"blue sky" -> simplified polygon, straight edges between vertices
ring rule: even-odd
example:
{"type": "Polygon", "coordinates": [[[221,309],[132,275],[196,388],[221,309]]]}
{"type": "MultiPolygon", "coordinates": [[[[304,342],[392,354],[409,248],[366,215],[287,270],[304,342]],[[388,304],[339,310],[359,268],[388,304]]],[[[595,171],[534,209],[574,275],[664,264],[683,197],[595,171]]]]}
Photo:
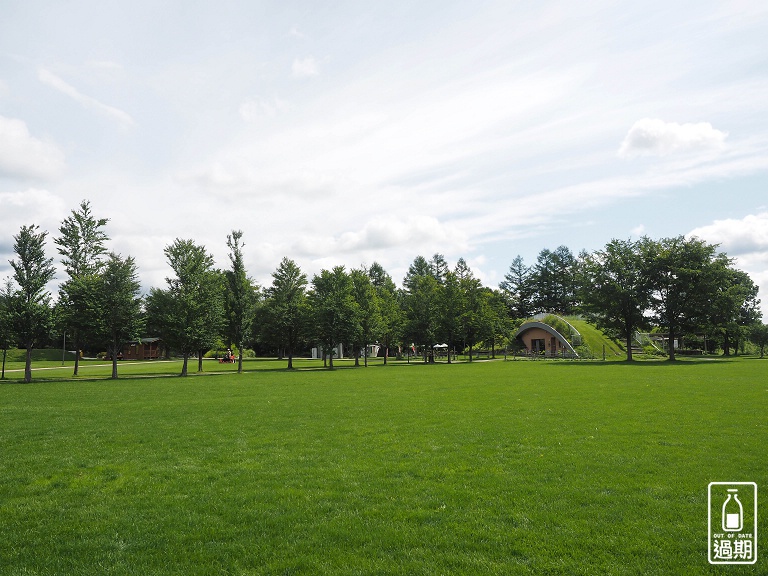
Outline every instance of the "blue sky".
{"type": "Polygon", "coordinates": [[[574,251],[598,249],[612,238],[693,234],[717,243],[759,284],[768,288],[768,3],[758,1],[680,2],[282,2],[263,1],[181,2],[45,2],[0,0],[0,278],[11,275],[12,237],[23,224],[35,223],[55,235],[62,219],[85,198],[98,216],[109,217],[110,249],[136,258],[144,286],[161,286],[169,273],[162,250],[177,237],[197,239],[226,267],[226,234],[242,228],[249,273],[264,285],[283,256],[294,258],[309,275],[338,264],[352,267],[379,261],[399,283],[413,257],[442,252],[451,263],[463,256],[486,285],[496,286],[518,253],[531,265],[541,249],[566,245],[574,251]]]}

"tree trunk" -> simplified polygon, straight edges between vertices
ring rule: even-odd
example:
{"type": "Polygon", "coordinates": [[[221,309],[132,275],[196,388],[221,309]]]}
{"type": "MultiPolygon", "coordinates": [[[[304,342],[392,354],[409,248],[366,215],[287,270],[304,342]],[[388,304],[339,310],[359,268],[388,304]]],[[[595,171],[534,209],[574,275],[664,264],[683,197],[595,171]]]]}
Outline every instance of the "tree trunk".
{"type": "MultiPolygon", "coordinates": [[[[80,346],[78,333],[76,330],[73,341],[75,346],[75,359],[74,363],[73,376],[78,376],[79,368],[79,346],[80,346]]],[[[64,355],[66,354],[66,350],[64,350],[64,355]]],[[[66,348],[66,345],[63,347],[66,348]]],[[[66,343],[66,337],[65,340],[66,343]]]]}
{"type": "Polygon", "coordinates": [[[287,369],[289,370],[293,369],[293,349],[292,347],[288,347],[287,352],[288,358],[288,362],[287,369]]]}
{"type": "Polygon", "coordinates": [[[632,335],[630,331],[627,331],[626,341],[627,351],[627,359],[628,363],[633,361],[632,340],[632,335]]]}
{"type": "Polygon", "coordinates": [[[31,359],[32,345],[28,344],[26,348],[25,371],[25,375],[24,380],[26,383],[30,383],[32,379],[31,364],[31,359]]]}
{"type": "Polygon", "coordinates": [[[183,362],[181,376],[186,377],[188,374],[188,363],[189,353],[185,352],[184,351],[183,358],[183,362]]]}
{"type": "Polygon", "coordinates": [[[198,351],[198,373],[204,372],[203,371],[203,351],[202,349],[198,351]]]}
{"type": "Polygon", "coordinates": [[[7,348],[3,348],[2,373],[1,371],[0,379],[5,379],[5,369],[7,353],[7,348]]]}
{"type": "Polygon", "coordinates": [[[112,358],[112,373],[111,378],[113,379],[117,379],[118,377],[118,366],[117,368],[118,361],[117,356],[113,351],[112,358]]]}
{"type": "Polygon", "coordinates": [[[368,349],[367,344],[364,349],[364,365],[367,369],[368,365],[368,355],[367,353],[368,349]]]}
{"type": "Polygon", "coordinates": [[[668,347],[669,359],[671,361],[676,361],[674,344],[675,338],[674,330],[670,327],[669,338],[669,343],[668,347]]]}
{"type": "Polygon", "coordinates": [[[239,345],[238,348],[239,352],[238,357],[238,373],[242,373],[243,371],[243,359],[242,346],[239,345]]]}
{"type": "Polygon", "coordinates": [[[328,355],[329,360],[328,364],[328,368],[332,370],[333,368],[333,356],[334,356],[332,347],[331,349],[330,347],[330,351],[328,355]]]}

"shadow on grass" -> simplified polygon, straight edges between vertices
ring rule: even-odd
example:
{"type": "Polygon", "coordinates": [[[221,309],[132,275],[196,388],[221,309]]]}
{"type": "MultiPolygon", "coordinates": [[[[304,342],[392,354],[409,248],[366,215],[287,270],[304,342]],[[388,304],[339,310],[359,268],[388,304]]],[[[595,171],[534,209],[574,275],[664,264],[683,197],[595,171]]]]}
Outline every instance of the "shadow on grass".
{"type": "Polygon", "coordinates": [[[630,368],[641,367],[667,367],[672,368],[693,365],[712,365],[732,363],[736,361],[734,358],[722,357],[692,358],[685,357],[672,360],[667,359],[659,360],[634,360],[630,361],[624,360],[611,360],[607,361],[597,360],[583,360],[567,361],[557,360],[553,361],[545,360],[541,362],[550,362],[554,365],[565,366],[589,366],[594,367],[598,366],[602,367],[621,366],[630,368]]]}

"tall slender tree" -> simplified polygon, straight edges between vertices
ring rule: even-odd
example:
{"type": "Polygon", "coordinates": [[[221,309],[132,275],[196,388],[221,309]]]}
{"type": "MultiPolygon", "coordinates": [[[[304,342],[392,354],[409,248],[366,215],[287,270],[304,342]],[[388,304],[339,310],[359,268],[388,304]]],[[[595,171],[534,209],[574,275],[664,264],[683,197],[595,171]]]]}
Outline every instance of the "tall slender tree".
{"type": "Polygon", "coordinates": [[[307,278],[300,268],[294,261],[284,257],[278,267],[272,275],[272,285],[265,290],[266,296],[259,310],[258,321],[260,325],[258,330],[264,340],[268,340],[286,353],[287,357],[287,369],[293,369],[293,357],[295,352],[305,336],[307,329],[307,317],[309,313],[306,294],[307,278]]]}
{"type": "Polygon", "coordinates": [[[25,371],[24,381],[31,382],[31,365],[32,349],[47,335],[51,317],[50,294],[46,288],[47,283],[55,276],[55,269],[52,264],[53,259],[45,257],[45,245],[46,233],[34,225],[22,226],[19,233],[14,236],[14,251],[19,258],[9,261],[14,271],[14,279],[19,288],[13,300],[15,309],[14,316],[16,320],[15,332],[26,348],[25,371]]]}
{"type": "Polygon", "coordinates": [[[438,337],[448,346],[447,353],[447,362],[452,364],[452,353],[457,342],[462,338],[462,316],[465,306],[465,300],[459,278],[455,271],[449,270],[445,276],[445,280],[439,298],[439,327],[437,331],[438,337]]]}
{"type": "Polygon", "coordinates": [[[367,271],[376,292],[380,313],[379,335],[380,343],[384,348],[383,355],[385,366],[387,363],[390,350],[401,335],[403,322],[403,313],[397,295],[397,289],[391,277],[378,262],[374,262],[367,271]]]}
{"type": "Polygon", "coordinates": [[[102,339],[112,359],[112,379],[118,379],[118,358],[125,344],[140,337],[144,324],[141,307],[142,303],[136,265],[132,257],[123,258],[111,252],[108,257],[102,272],[99,277],[99,303],[103,312],[100,326],[102,339]]]}
{"type": "Polygon", "coordinates": [[[531,271],[530,267],[526,266],[522,257],[518,254],[512,262],[508,271],[499,287],[503,292],[508,306],[511,317],[518,319],[528,318],[533,315],[532,304],[533,291],[531,285],[531,271]]]}
{"type": "Polygon", "coordinates": [[[175,277],[167,278],[168,288],[167,297],[157,297],[170,305],[166,315],[167,329],[166,333],[170,346],[182,355],[183,363],[181,375],[185,377],[188,373],[188,358],[197,352],[199,358],[198,371],[202,370],[202,352],[215,345],[224,323],[224,296],[222,276],[214,267],[213,257],[207,252],[204,246],[198,245],[192,240],[177,239],[164,250],[175,277]]]}
{"type": "Polygon", "coordinates": [[[381,328],[381,313],[378,295],[366,268],[350,270],[350,278],[352,282],[353,297],[357,305],[357,327],[354,340],[352,343],[355,356],[355,366],[359,365],[360,350],[363,349],[364,367],[368,367],[368,347],[375,339],[381,328]]]}
{"type": "Polygon", "coordinates": [[[441,283],[435,276],[432,269],[423,257],[418,256],[410,266],[403,283],[404,287],[402,297],[405,320],[404,327],[404,335],[410,342],[420,346],[425,363],[433,358],[431,352],[439,326],[439,302],[441,283]]]}
{"type": "Polygon", "coordinates": [[[14,327],[15,304],[14,300],[15,294],[13,283],[10,278],[6,278],[5,282],[0,290],[0,346],[3,355],[2,360],[2,369],[0,372],[0,379],[5,379],[5,368],[7,355],[7,351],[15,340],[14,327]]]}
{"type": "Polygon", "coordinates": [[[246,273],[243,254],[242,231],[235,229],[227,238],[227,245],[230,250],[229,257],[232,269],[226,271],[227,287],[226,309],[227,333],[230,343],[235,345],[240,352],[238,356],[238,372],[241,373],[243,368],[243,349],[245,344],[251,336],[257,300],[258,288],[246,273]]]}
{"type": "Polygon", "coordinates": [[[75,348],[74,375],[78,375],[79,368],[80,350],[84,340],[91,336],[95,336],[94,329],[98,324],[101,311],[97,305],[99,276],[103,263],[102,256],[106,253],[105,242],[109,239],[102,228],[109,222],[106,218],[98,219],[93,216],[89,201],[83,200],[77,209],[64,219],[59,229],[60,236],[54,239],[68,276],[67,280],[60,286],[59,308],[63,311],[64,330],[70,333],[70,341],[75,348]]]}

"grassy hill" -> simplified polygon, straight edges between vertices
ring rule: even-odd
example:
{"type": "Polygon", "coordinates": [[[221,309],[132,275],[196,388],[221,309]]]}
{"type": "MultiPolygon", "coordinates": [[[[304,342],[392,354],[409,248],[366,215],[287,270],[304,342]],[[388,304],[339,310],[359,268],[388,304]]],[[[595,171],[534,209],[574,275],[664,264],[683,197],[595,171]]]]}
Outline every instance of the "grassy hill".
{"type": "Polygon", "coordinates": [[[603,345],[605,348],[606,358],[626,358],[625,347],[618,341],[605,335],[599,328],[580,318],[576,317],[566,317],[565,319],[579,331],[582,337],[582,342],[587,345],[595,357],[602,357],[603,345]]]}

